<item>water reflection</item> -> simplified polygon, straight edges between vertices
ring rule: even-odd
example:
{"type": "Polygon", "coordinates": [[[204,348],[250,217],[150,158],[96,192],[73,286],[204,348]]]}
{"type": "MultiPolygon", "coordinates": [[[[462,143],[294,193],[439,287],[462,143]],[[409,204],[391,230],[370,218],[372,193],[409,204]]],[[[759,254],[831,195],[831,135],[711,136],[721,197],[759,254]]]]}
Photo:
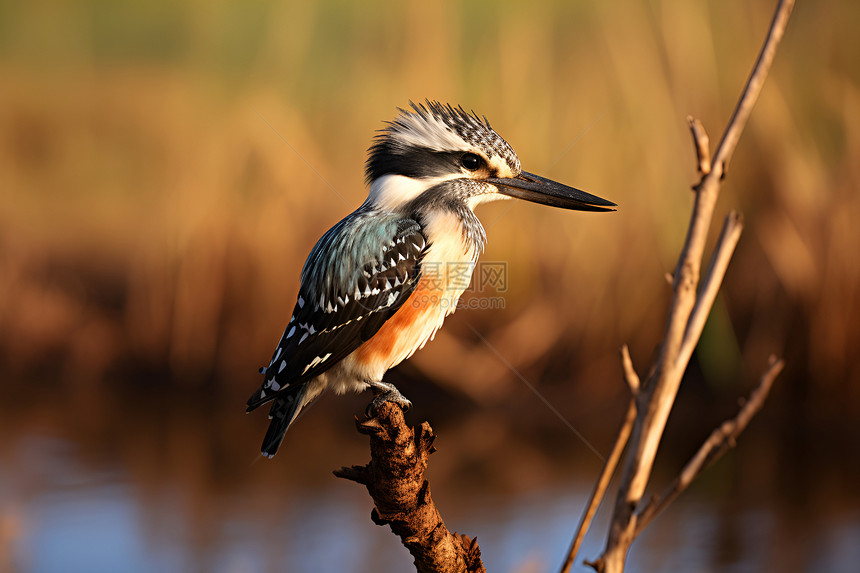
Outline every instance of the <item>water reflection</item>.
{"type": "MultiPolygon", "coordinates": [[[[287,446],[287,455],[270,462],[254,462],[258,427],[229,408],[200,408],[199,401],[185,403],[160,396],[147,400],[118,399],[107,418],[80,425],[62,399],[4,414],[0,459],[0,572],[127,572],[411,571],[411,558],[387,529],[370,524],[370,500],[359,486],[334,479],[329,471],[343,463],[359,463],[366,457],[361,436],[337,436],[324,423],[329,403],[297,427],[287,446]]],[[[853,571],[860,560],[860,513],[856,504],[836,491],[816,490],[817,503],[801,513],[772,497],[747,505],[743,488],[724,494],[706,482],[686,495],[634,545],[629,571],[853,571]]],[[[561,464],[550,479],[538,479],[531,487],[511,487],[495,469],[482,469],[480,476],[498,476],[478,489],[457,477],[470,463],[449,439],[454,433],[445,431],[442,444],[446,457],[430,475],[436,500],[450,527],[479,537],[488,571],[548,571],[558,567],[589,489],[593,460],[576,462],[582,473],[561,464]]],[[[603,507],[593,534],[587,536],[582,555],[590,558],[599,554],[608,511],[603,507]]],[[[730,467],[709,478],[715,483],[733,482],[730,467]]]]}

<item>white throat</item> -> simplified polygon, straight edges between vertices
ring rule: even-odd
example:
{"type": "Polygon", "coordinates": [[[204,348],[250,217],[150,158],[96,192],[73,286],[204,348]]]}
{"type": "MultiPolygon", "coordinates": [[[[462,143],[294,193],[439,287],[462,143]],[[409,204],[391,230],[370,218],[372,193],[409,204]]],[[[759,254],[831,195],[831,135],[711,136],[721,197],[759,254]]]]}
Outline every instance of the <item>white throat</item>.
{"type": "Polygon", "coordinates": [[[393,210],[415,199],[428,189],[445,181],[462,177],[462,175],[454,173],[446,176],[431,178],[413,178],[391,174],[380,177],[373,181],[370,187],[368,199],[372,204],[385,209],[393,210]]]}

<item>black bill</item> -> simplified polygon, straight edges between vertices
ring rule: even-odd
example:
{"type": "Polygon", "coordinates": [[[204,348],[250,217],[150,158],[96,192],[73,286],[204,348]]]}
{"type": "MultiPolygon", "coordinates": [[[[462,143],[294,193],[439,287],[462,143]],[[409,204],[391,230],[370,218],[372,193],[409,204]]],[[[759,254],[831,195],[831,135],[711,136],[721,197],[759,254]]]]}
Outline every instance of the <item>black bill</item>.
{"type": "Polygon", "coordinates": [[[586,211],[615,211],[616,204],[596,196],[531,173],[523,171],[515,178],[487,178],[486,182],[496,185],[500,193],[513,197],[537,203],[566,209],[586,211]]]}

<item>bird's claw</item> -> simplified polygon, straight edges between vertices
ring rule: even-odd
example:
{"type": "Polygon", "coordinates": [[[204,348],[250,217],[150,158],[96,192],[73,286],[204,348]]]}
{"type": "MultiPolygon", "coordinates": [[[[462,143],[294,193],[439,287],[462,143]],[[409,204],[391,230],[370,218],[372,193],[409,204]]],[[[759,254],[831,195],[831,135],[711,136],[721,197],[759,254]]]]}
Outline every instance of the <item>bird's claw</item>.
{"type": "MultiPolygon", "coordinates": [[[[378,392],[365,410],[365,416],[369,418],[375,417],[384,403],[389,402],[393,402],[405,412],[412,408],[412,402],[405,397],[392,385],[390,386],[378,392]]],[[[373,389],[377,390],[378,386],[373,389]]]]}

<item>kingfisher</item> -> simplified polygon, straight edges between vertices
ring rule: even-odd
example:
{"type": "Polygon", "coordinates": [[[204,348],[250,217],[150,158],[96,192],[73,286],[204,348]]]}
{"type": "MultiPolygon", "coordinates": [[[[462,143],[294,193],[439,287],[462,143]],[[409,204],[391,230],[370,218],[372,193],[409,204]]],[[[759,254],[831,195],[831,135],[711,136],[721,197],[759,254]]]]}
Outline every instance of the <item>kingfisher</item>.
{"type": "Polygon", "coordinates": [[[247,412],[271,401],[270,424],[260,450],[271,459],[300,412],[328,388],[339,394],[370,389],[374,395],[367,412],[372,413],[388,400],[406,410],[412,405],[393,384],[383,381],[385,373],[431,341],[446,317],[454,311],[486,242],[486,232],[473,211],[478,204],[503,199],[516,198],[561,208],[584,211],[613,211],[615,203],[523,170],[512,147],[483,118],[448,104],[428,100],[423,104],[410,103],[410,110],[398,109],[399,115],[378,132],[369,150],[365,170],[368,195],[362,205],[327,231],[312,249],[301,271],[300,286],[294,310],[268,365],[260,369],[264,381],[247,402],[247,412]]]}

